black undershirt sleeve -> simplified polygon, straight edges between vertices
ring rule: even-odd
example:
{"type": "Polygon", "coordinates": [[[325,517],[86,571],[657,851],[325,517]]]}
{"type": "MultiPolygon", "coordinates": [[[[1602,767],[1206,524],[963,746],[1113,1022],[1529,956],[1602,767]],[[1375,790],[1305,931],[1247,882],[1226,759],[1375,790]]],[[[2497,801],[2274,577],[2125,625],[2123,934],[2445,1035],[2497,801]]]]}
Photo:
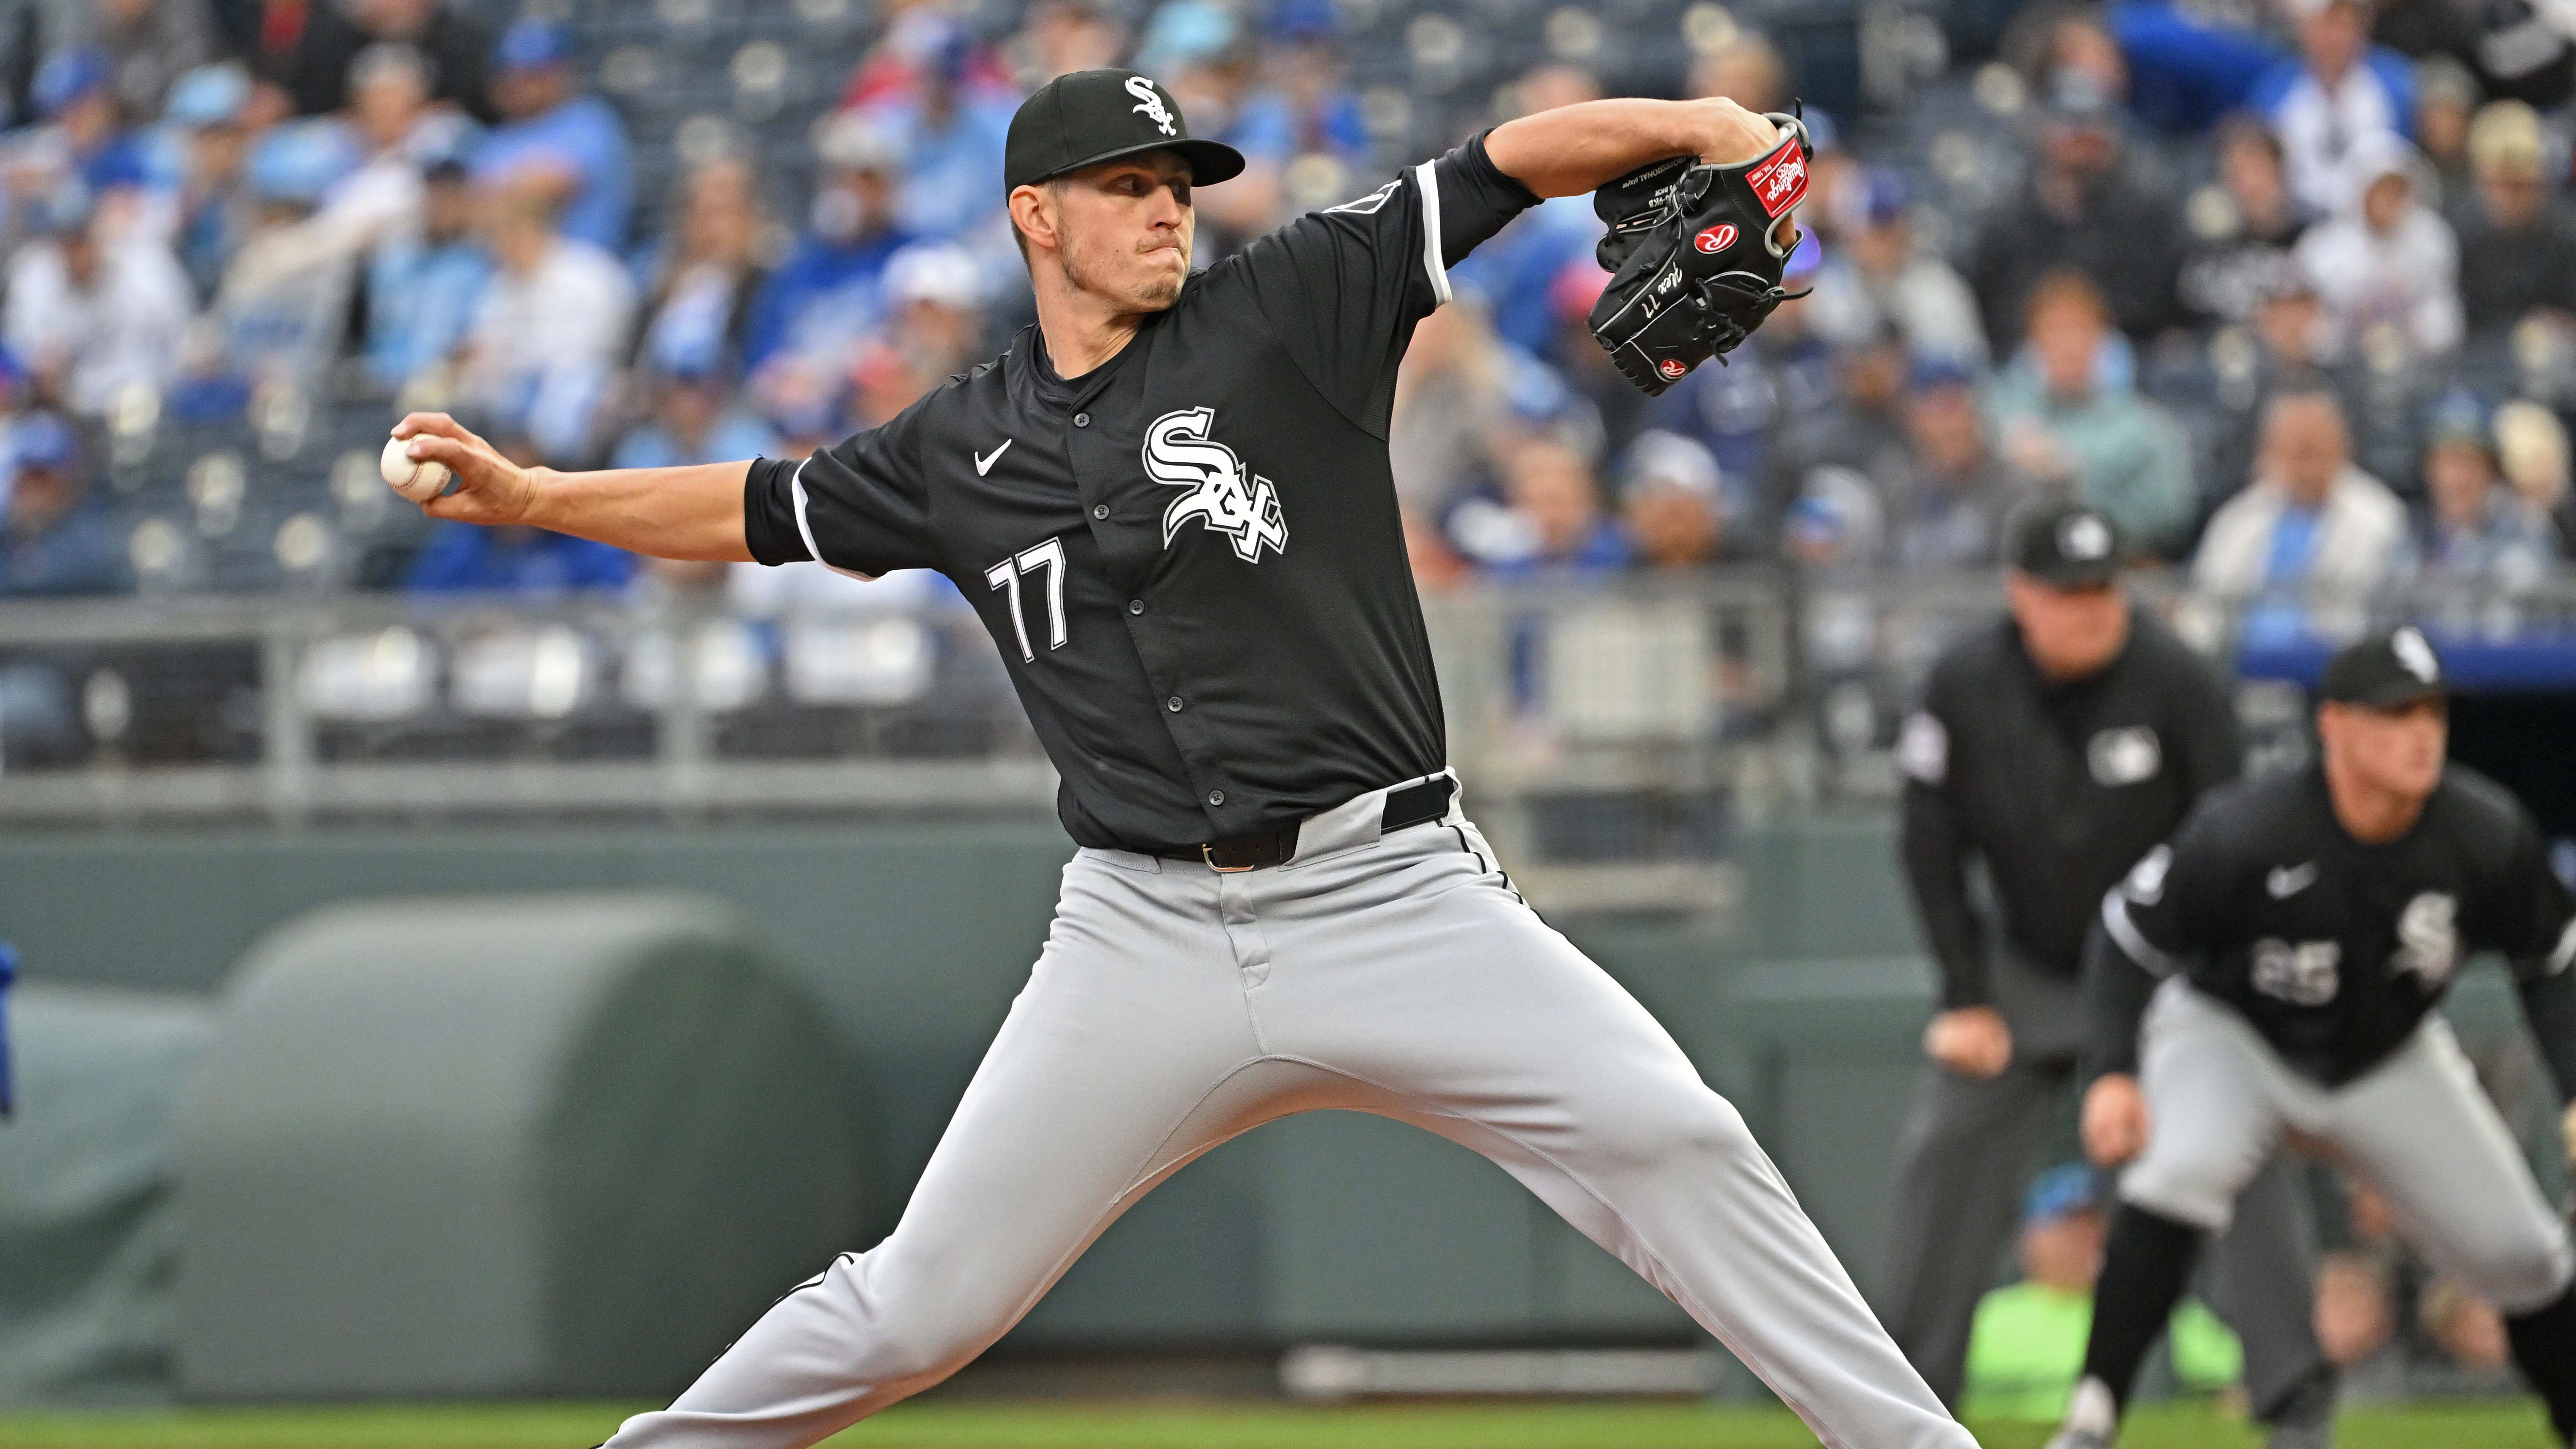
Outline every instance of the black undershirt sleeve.
{"type": "Polygon", "coordinates": [[[1939,972],[1941,1008],[1951,1010],[1987,1004],[1990,998],[1985,944],[1980,921],[1967,896],[1967,852],[1951,802],[1943,789],[1918,780],[1908,782],[1903,795],[1901,836],[1903,863],[1922,927],[1939,972]]]}
{"type": "Polygon", "coordinates": [[[796,465],[793,460],[757,458],[748,470],[744,495],[746,543],[755,561],[771,567],[812,558],[795,523],[787,483],[796,465]]]}
{"type": "Polygon", "coordinates": [[[2518,983],[2525,1018],[2559,1088],[2562,1103],[2576,1100],[2576,971],[2561,970],[2544,976],[2526,977],[2518,983]]]}
{"type": "Polygon", "coordinates": [[[1485,144],[1490,131],[1480,133],[1432,163],[1438,180],[1444,265],[1454,266],[1523,211],[1540,204],[1542,200],[1521,181],[1499,170],[1491,160],[1485,144]]]}
{"type": "Polygon", "coordinates": [[[2086,1027],[2081,1076],[2086,1083],[2106,1074],[2135,1074],[2139,1068],[2139,1026],[2159,981],[2111,940],[2099,920],[2088,935],[2082,977],[2082,1001],[2086,1027]]]}

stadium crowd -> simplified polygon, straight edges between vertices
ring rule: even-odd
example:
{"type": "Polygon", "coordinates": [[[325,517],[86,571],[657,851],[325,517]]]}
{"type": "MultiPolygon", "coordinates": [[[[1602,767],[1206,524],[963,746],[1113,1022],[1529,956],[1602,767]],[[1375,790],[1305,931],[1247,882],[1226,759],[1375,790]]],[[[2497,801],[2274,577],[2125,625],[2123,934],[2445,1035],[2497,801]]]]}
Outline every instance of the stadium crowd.
{"type": "MultiPolygon", "coordinates": [[[[2435,0],[2285,0],[2243,11],[2132,0],[2107,10],[2033,5],[1892,110],[1811,118],[1821,146],[1792,302],[1732,358],[1650,401],[1622,384],[1582,325],[1603,281],[1585,199],[1544,204],[1456,269],[1461,304],[1424,322],[1404,367],[1391,446],[1424,582],[1777,560],[1846,578],[1990,566],[2002,512],[2034,491],[2070,490],[2114,514],[2135,551],[2228,596],[2428,578],[2525,591],[2558,576],[2576,531],[2565,418],[2576,404],[2576,219],[2569,204],[2571,41],[2533,11],[2435,0]],[[1908,145],[1945,94],[1978,121],[1967,155],[1908,145]]],[[[948,375],[1004,346],[1030,312],[998,185],[1005,121],[1027,87],[1067,69],[1126,62],[1166,78],[1195,125],[1253,158],[1245,179],[1200,194],[1201,265],[1303,209],[1355,195],[1398,162],[1351,80],[1345,18],[1331,0],[1038,0],[1004,33],[933,0],[887,5],[796,155],[684,136],[660,171],[628,138],[638,50],[596,56],[552,10],[511,20],[432,0],[13,0],[18,125],[1,138],[0,593],[73,595],[147,587],[182,533],[112,478],[120,440],[306,405],[454,409],[519,455],[562,465],[671,463],[798,451],[882,421],[948,375]]],[[[338,581],[424,590],[618,589],[638,576],[636,560],[569,539],[456,529],[409,536],[338,581]]],[[[1704,5],[1691,14],[1690,88],[1785,109],[1800,81],[1760,32],[1704,5]]],[[[1478,123],[1599,93],[1584,66],[1553,59],[1507,79],[1478,123]]],[[[275,587],[278,570],[253,570],[197,587],[275,587]]]]}

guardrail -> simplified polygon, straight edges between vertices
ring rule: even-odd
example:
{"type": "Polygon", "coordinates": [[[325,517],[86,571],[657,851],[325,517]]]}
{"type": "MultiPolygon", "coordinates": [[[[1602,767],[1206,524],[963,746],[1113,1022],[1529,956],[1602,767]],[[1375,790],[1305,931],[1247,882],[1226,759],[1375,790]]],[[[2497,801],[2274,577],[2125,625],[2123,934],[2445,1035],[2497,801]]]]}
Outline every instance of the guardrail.
{"type": "MultiPolygon", "coordinates": [[[[377,595],[190,597],[12,604],[0,612],[0,824],[237,819],[1047,813],[1055,784],[989,641],[961,603],[939,590],[889,591],[888,607],[753,616],[674,591],[597,599],[424,601],[377,595]]],[[[1478,812],[1509,854],[1568,893],[1604,904],[1724,901],[1727,837],[1745,822],[1784,810],[1885,802],[1898,786],[1888,747],[1926,669],[1957,630],[1994,617],[2001,593],[1993,576],[1901,581],[1819,578],[1754,566],[1725,571],[1476,585],[1425,596],[1453,746],[1478,812]]],[[[2299,696],[2262,680],[2311,670],[2334,638],[2395,618],[2424,619],[2468,669],[2532,687],[2576,688],[2576,588],[2505,594],[2409,587],[2358,598],[2215,600],[2183,594],[2169,575],[2137,579],[2136,593],[2198,643],[2245,666],[2248,724],[2296,733],[2299,696]]]]}

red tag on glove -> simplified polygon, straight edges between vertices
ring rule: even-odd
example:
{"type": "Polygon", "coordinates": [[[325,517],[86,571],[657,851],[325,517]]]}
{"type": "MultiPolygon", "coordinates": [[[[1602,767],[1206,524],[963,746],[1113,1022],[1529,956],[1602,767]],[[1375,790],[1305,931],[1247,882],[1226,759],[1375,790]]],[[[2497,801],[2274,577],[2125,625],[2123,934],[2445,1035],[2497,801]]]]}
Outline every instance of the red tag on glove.
{"type": "Polygon", "coordinates": [[[1769,217],[1776,220],[1803,201],[1807,192],[1809,167],[1806,155],[1794,137],[1784,137],[1781,145],[1746,173],[1746,179],[1769,217]]]}

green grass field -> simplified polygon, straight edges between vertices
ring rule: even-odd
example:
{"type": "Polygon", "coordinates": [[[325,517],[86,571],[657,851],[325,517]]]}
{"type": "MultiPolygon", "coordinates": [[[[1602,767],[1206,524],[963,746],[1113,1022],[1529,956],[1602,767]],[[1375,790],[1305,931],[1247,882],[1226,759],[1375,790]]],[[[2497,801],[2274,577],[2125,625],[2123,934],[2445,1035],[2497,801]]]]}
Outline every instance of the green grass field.
{"type": "MultiPolygon", "coordinates": [[[[1810,1449],[1817,1442],[1788,1414],[1684,1404],[1572,1404],[1307,1408],[1272,1405],[1083,1405],[914,1405],[900,1407],[831,1441],[835,1449],[1810,1449]]],[[[503,1407],[232,1410],[0,1417],[0,1449],[583,1449],[600,1441],[628,1409],[604,1405],[503,1407]]],[[[2525,1402],[2349,1412],[2340,1426],[2343,1449],[2544,1449],[2547,1439],[2538,1410],[2525,1402]]],[[[2145,1412],[2133,1419],[2124,1449],[2254,1449],[2260,1437],[2246,1426],[2196,1408],[2145,1412]]],[[[2039,1449],[2049,1430],[2033,1423],[1977,1425],[1987,1449],[2039,1449]]]]}

